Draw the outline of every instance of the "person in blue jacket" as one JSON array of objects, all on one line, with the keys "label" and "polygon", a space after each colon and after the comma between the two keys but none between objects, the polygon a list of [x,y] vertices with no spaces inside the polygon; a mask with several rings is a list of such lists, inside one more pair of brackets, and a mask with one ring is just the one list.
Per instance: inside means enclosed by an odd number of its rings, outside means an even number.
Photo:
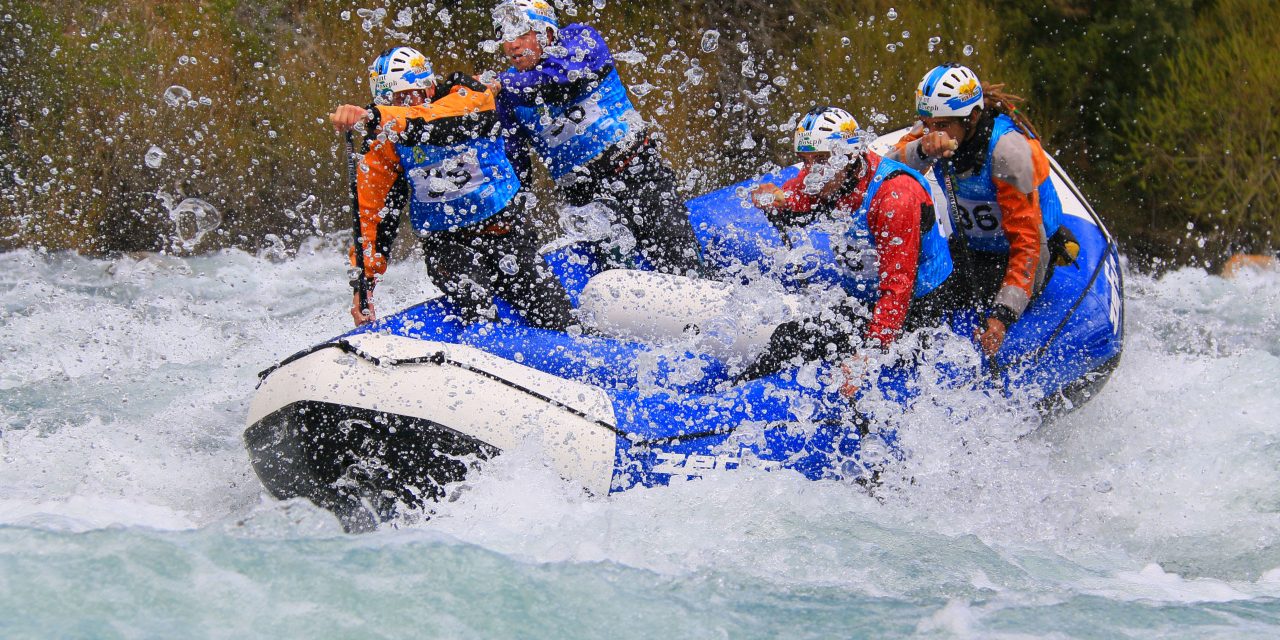
[{"label": "person in blue jacket", "polygon": [[494,23],[504,56],[513,65],[498,76],[498,111],[508,138],[508,153],[521,178],[527,183],[532,149],[542,159],[564,200],[575,208],[598,202],[612,211],[633,235],[641,258],[657,271],[693,276],[701,272],[701,250],[689,219],[689,211],[677,192],[675,175],[628,97],[607,44],[595,29],[581,24],[559,25],[554,8],[544,0],[505,0],[493,10]]}]

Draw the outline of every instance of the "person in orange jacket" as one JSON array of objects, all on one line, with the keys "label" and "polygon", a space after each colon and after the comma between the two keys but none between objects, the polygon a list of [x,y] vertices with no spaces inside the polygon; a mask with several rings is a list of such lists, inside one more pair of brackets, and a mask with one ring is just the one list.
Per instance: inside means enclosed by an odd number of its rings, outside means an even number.
[{"label": "person in orange jacket", "polygon": [[993,356],[999,351],[1009,326],[1017,322],[1031,301],[1045,287],[1055,260],[1067,264],[1074,260],[1074,241],[1060,224],[1061,204],[1049,177],[1050,166],[1035,129],[1014,104],[1022,99],[1002,92],[1002,85],[984,86],[970,68],[952,63],[938,66],[923,77],[915,95],[920,122],[887,155],[924,172],[931,167],[948,200],[953,225],[964,242],[955,242],[959,275],[968,281],[974,304],[986,314],[975,335],[985,355]]},{"label": "person in orange jacket", "polygon": [[[508,159],[491,90],[469,76],[457,72],[439,83],[422,54],[409,47],[394,47],[382,53],[369,69],[375,104],[367,109],[353,105],[341,105],[329,117],[338,131],[350,130],[359,122],[366,122],[365,152],[356,175],[364,271],[357,275],[351,313],[357,325],[376,319],[372,303],[362,310],[358,294],[362,285],[370,295],[379,276],[385,272],[391,247],[401,221],[401,211],[407,207],[409,221],[420,238],[430,278],[468,321],[495,318],[494,295],[510,303],[532,326],[562,330],[574,323],[568,293],[542,263],[536,251],[537,233],[530,227],[522,185]],[[352,265],[358,264],[352,249]]]}]

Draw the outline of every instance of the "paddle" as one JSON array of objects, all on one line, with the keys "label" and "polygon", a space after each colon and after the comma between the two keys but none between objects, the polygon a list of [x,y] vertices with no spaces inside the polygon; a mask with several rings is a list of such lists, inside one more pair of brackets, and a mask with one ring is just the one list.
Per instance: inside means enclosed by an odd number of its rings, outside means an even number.
[{"label": "paddle", "polygon": [[358,294],[360,311],[364,315],[368,315],[369,311],[368,299],[369,295],[368,279],[365,274],[364,251],[360,219],[360,214],[358,198],[356,156],[352,133],[349,129],[345,135],[347,154],[347,162],[353,233],[354,251],[357,273],[350,283]]},{"label": "paddle", "polygon": [[[975,280],[976,276],[973,260],[967,237],[961,227],[957,211],[958,207],[955,194],[955,172],[954,167],[949,160],[938,160],[943,163],[942,168],[944,192],[952,233],[952,237],[948,243],[960,277],[962,277],[964,287],[967,291],[965,296],[972,306],[981,303],[977,299]],[[994,354],[989,357],[984,356],[988,375],[994,378],[999,376],[1001,369]],[[979,324],[985,320],[980,317]]]}]

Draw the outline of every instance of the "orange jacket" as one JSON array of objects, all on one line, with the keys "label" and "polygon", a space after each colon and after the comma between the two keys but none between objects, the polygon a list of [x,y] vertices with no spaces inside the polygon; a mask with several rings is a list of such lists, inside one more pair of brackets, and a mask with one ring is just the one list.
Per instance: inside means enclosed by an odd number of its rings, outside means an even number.
[{"label": "orange jacket", "polygon": [[[386,271],[388,254],[397,231],[402,210],[409,198],[409,185],[403,179],[401,162],[395,141],[415,129],[431,123],[439,124],[450,119],[468,118],[478,113],[493,112],[496,123],[495,96],[491,91],[478,91],[461,86],[452,86],[446,95],[429,103],[412,107],[374,106],[370,108],[373,119],[368,128],[367,148],[357,169],[357,187],[362,243],[364,251],[364,274],[371,282]],[[356,266],[354,247],[348,253],[352,266]]]}]

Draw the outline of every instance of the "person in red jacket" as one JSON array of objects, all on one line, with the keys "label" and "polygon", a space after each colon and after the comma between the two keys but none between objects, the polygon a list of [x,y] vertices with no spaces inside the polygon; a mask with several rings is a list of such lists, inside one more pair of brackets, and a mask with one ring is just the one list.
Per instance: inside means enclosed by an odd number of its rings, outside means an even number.
[{"label": "person in red jacket", "polygon": [[785,237],[794,231],[833,223],[844,232],[829,239],[838,263],[832,273],[846,293],[845,302],[818,317],[783,324],[773,333],[768,350],[741,375],[745,379],[770,374],[798,362],[837,359],[866,349],[885,350],[906,331],[937,322],[950,304],[945,284],[952,268],[950,253],[936,220],[926,181],[917,171],[868,150],[854,117],[836,107],[819,107],[809,112],[799,123],[793,144],[804,165],[799,174],[780,187],[767,182],[753,191],[752,198]]}]

